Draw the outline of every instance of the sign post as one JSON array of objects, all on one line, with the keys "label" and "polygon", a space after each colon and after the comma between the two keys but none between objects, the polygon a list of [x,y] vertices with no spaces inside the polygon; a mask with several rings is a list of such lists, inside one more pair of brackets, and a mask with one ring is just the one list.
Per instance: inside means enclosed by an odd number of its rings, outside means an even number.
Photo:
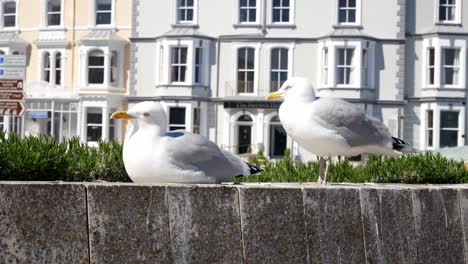
[{"label": "sign post", "polygon": [[24,114],[25,110],[24,100],[25,96],[23,89],[24,85],[26,61],[26,56],[22,55],[2,55],[0,58],[0,115],[21,116]]}]

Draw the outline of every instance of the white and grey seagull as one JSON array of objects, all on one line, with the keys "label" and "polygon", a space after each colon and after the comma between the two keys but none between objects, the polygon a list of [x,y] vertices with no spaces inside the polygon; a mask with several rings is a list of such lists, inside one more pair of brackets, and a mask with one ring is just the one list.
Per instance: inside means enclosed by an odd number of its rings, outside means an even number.
[{"label": "white and grey seagull", "polygon": [[129,124],[123,147],[123,159],[125,168],[132,181],[136,183],[216,183],[226,181],[235,176],[245,176],[259,172],[259,168],[247,163],[237,156],[219,148],[216,144],[204,137],[199,135],[180,130],[167,132],[167,117],[161,105],[156,102],[140,102],[127,111],[119,111],[112,114],[111,118],[128,120]]},{"label": "white and grey seagull", "polygon": [[[283,96],[284,100],[279,109],[279,118],[288,135],[302,147],[319,157],[319,183],[326,183],[331,156],[355,156],[361,154],[379,154],[391,156],[399,156],[404,152],[411,152],[408,142],[392,137],[386,126],[380,121],[368,115],[357,106],[338,98],[324,98],[316,99],[313,86],[306,78],[294,77],[285,82],[278,91],[270,93],[267,97],[268,101]],[[324,179],[322,178],[324,157],[326,157],[326,166]]]}]

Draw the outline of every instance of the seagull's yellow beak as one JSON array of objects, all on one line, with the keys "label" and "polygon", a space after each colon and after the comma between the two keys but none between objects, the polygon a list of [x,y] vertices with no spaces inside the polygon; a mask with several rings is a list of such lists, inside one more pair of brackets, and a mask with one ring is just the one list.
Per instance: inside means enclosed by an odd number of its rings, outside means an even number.
[{"label": "seagull's yellow beak", "polygon": [[127,111],[117,111],[112,114],[110,118],[113,119],[126,119],[126,120],[134,118],[135,117],[127,113]]},{"label": "seagull's yellow beak", "polygon": [[280,91],[276,91],[276,92],[269,93],[266,98],[268,100],[272,100],[278,98],[280,98],[284,96],[284,93]]}]

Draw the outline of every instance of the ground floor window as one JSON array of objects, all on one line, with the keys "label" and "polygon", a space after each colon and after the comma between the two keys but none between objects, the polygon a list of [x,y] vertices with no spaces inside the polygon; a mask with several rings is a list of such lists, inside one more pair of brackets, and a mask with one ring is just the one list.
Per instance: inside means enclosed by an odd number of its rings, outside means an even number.
[{"label": "ground floor window", "polygon": [[237,142],[237,153],[240,154],[250,153],[251,152],[252,124],[253,121],[251,117],[247,115],[241,115],[237,120],[238,124],[238,128],[237,135],[238,135]]},{"label": "ground floor window", "polygon": [[185,130],[186,128],[185,120],[186,112],[186,108],[184,107],[170,107],[169,110],[169,129],[170,131],[177,130]]},{"label": "ground floor window", "polygon": [[453,147],[458,145],[459,122],[459,111],[440,111],[440,147]]},{"label": "ground floor window", "polygon": [[87,142],[96,142],[100,139],[102,138],[102,132],[103,128],[102,119],[102,109],[100,108],[95,108],[89,107],[91,108],[87,108],[87,113],[86,118],[87,122],[86,127],[87,125],[87,130],[86,138]]},{"label": "ground floor window", "polygon": [[464,119],[465,106],[452,104],[448,105],[434,104],[427,105],[427,108],[422,111],[424,123],[422,127],[424,134],[423,140],[420,148],[426,148],[435,149],[447,147],[456,147],[464,144],[463,135],[465,130]]},{"label": "ground floor window", "polygon": [[10,117],[9,131],[12,132],[17,133],[15,134],[21,135],[22,127],[22,117]]},{"label": "ground floor window", "polygon": [[269,156],[272,157],[281,157],[283,156],[287,146],[287,134],[280,122],[278,116],[275,116],[270,122],[270,133],[269,152]]}]

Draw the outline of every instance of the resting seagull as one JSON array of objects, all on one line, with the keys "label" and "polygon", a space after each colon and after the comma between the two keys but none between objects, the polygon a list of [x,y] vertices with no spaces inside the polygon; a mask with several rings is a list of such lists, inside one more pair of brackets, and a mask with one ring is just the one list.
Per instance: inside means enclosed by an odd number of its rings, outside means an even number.
[{"label": "resting seagull", "polygon": [[240,158],[227,151],[221,149],[214,143],[202,136],[179,130],[167,132],[167,117],[159,102],[140,102],[128,111],[119,111],[112,114],[111,118],[118,119],[125,119],[129,121],[129,128],[126,135],[123,147],[123,159],[126,171],[133,182],[138,183],[213,183],[222,182],[236,176],[245,176],[259,172],[259,168],[247,163]]},{"label": "resting seagull", "polygon": [[[379,154],[391,156],[399,156],[404,152],[412,151],[408,143],[402,140],[392,137],[389,131],[382,122],[368,115],[355,105],[338,98],[324,98],[316,99],[313,87],[307,79],[299,77],[293,77],[285,82],[278,91],[270,93],[267,97],[268,100],[284,97],[284,101],[279,108],[279,114],[280,120],[288,135],[292,138],[302,147],[319,157],[319,183],[326,183],[331,156],[355,156],[361,154]],[[327,157],[325,175],[322,179],[324,158]]]}]

